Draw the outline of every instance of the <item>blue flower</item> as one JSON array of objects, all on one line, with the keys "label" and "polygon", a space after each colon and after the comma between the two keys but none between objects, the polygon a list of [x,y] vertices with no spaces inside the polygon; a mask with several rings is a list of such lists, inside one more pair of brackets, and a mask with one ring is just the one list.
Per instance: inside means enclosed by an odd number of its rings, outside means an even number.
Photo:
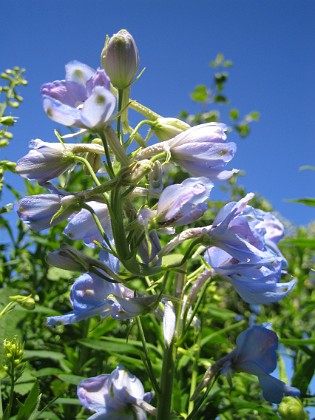
[{"label": "blue flower", "polygon": [[[277,248],[278,237],[271,233],[272,226],[276,223],[276,218],[272,215],[272,224],[268,219],[268,213],[257,210],[250,206],[248,206],[248,202],[254,197],[254,194],[250,193],[237,202],[231,202],[225,205],[219,212],[209,230],[210,242],[224,250],[239,261],[246,262],[257,263],[271,256],[276,256],[282,260],[283,266],[287,264],[285,259]],[[281,223],[277,220],[279,227]]]},{"label": "blue flower", "polygon": [[129,319],[151,310],[151,308],[155,307],[159,296],[155,295],[146,297],[135,297],[134,291],[119,283],[115,283],[105,280],[96,274],[86,273],[77,278],[71,288],[70,295],[70,302],[74,310],[64,315],[56,316],[46,318],[48,326],[55,326],[59,324],[67,325],[98,315],[102,318],[110,316],[115,319]]},{"label": "blue flower", "polygon": [[301,394],[297,388],[291,387],[269,374],[275,370],[277,363],[277,355],[276,351],[278,347],[278,339],[276,333],[261,326],[255,326],[242,332],[237,338],[236,343],[236,347],[229,355],[224,358],[224,363],[222,369],[222,373],[231,375],[232,372],[243,372],[256,375],[263,392],[263,397],[268,401],[272,403],[280,403],[284,395],[297,397]]},{"label": "blue flower", "polygon": [[232,142],[226,143],[227,138],[225,132],[227,128],[224,124],[214,123],[206,123],[190,128],[171,139],[165,142],[171,153],[171,159],[188,172],[196,176],[204,176],[214,181],[221,180],[225,180],[231,177],[237,170],[228,171],[224,169],[227,163],[234,157],[236,150],[236,144]]},{"label": "blue flower", "polygon": [[120,364],[119,366],[110,374],[104,374],[94,377],[86,379],[80,382],[77,388],[77,394],[80,401],[83,406],[97,413],[88,418],[90,419],[102,419],[109,418],[113,420],[130,420],[134,419],[143,420],[147,418],[146,414],[142,407],[147,408],[154,408],[148,404],[152,400],[153,392],[146,393],[140,380],[135,376],[126,370]]},{"label": "blue flower", "polygon": [[116,105],[116,99],[110,90],[110,81],[104,70],[98,69],[96,72],[88,66],[77,61],[72,61],[66,65],[66,80],[52,82],[44,84],[41,89],[44,110],[50,118],[59,123],[68,126],[72,126],[94,130],[100,129],[108,123]]},{"label": "blue flower", "polygon": [[[70,238],[74,240],[83,240],[86,245],[90,247],[95,246],[95,241],[102,243],[104,240],[99,229],[94,220],[91,212],[86,209],[82,209],[76,214],[71,217],[69,222],[64,231],[65,234]],[[98,202],[92,201],[87,203],[90,208],[94,211],[100,222],[110,242],[113,242],[113,237],[110,218],[108,209],[106,204]]]},{"label": "blue flower", "polygon": [[73,212],[77,210],[77,201],[74,195],[50,194],[38,194],[40,195],[27,196],[21,199],[16,206],[16,211],[23,222],[30,226],[31,230],[38,231],[43,230],[55,225],[62,221],[67,219]]},{"label": "blue flower", "polygon": [[199,178],[188,178],[180,184],[176,184],[166,187],[163,191],[159,199],[156,217],[156,221],[159,226],[164,226],[168,225],[175,226],[180,226],[191,223],[201,217],[208,208],[206,202],[209,198],[211,189],[213,188],[213,183],[207,178],[201,177]]},{"label": "blue flower", "polygon": [[146,159],[166,151],[170,155],[171,159],[185,170],[195,176],[205,177],[213,181],[223,181],[229,179],[233,174],[238,172],[238,170],[225,170],[225,166],[234,157],[236,150],[236,144],[232,142],[226,142],[227,138],[225,132],[228,128],[223,124],[211,122],[192,127],[187,129],[169,140],[145,148],[141,150],[136,154],[135,159]]},{"label": "blue flower", "polygon": [[211,267],[215,274],[222,276],[231,282],[234,287],[243,300],[250,304],[266,304],[278,302],[290,293],[296,282],[295,278],[288,283],[280,283],[283,263],[278,257],[270,257],[257,263],[252,263],[240,262],[221,249],[216,247],[211,247],[206,250],[204,257],[206,261]]},{"label": "blue flower", "polygon": [[18,160],[16,167],[16,173],[31,180],[36,180],[41,184],[57,177],[74,166],[75,162],[75,157],[74,153],[83,154],[90,152],[97,154],[104,154],[104,148],[95,144],[91,145],[87,144],[80,145],[76,144],[47,143],[39,139],[33,139],[29,145],[31,149],[28,154]]},{"label": "blue flower", "polygon": [[67,170],[71,168],[75,162],[73,154],[69,145],[66,146],[59,143],[47,143],[39,139],[35,139],[30,142],[30,147],[32,150],[25,156],[18,160],[16,167],[16,173],[31,180],[36,180],[40,183],[43,183],[56,177],[57,177]]}]

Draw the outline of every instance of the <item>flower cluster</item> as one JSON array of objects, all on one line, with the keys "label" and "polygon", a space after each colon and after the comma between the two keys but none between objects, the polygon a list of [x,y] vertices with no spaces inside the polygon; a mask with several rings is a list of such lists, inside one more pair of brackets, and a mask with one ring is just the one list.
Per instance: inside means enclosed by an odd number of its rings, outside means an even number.
[{"label": "flower cluster", "polygon": [[[82,273],[70,287],[71,312],[47,318],[48,326],[66,325],[96,316],[127,320],[152,312],[158,321],[162,320],[166,358],[172,354],[173,348],[191,325],[198,325],[196,298],[206,280],[220,277],[229,281],[243,300],[253,305],[277,302],[287,296],[296,281],[280,282],[287,263],[277,244],[284,235],[283,225],[275,216],[248,205],[254,194],[248,194],[237,202],[230,202],[223,206],[210,224],[209,216],[206,224],[202,218],[211,207],[210,193],[217,183],[229,180],[238,170],[226,168],[236,153],[236,143],[227,141],[228,127],[221,123],[211,122],[192,127],[177,119],[161,117],[144,106],[129,100],[130,88],[137,79],[139,60],[137,47],[131,35],[124,29],[106,41],[102,56],[102,68],[95,70],[77,61],[67,63],[65,80],[43,84],[41,91],[44,110],[51,119],[62,125],[81,129],[73,137],[87,132],[89,142],[67,143],[69,136],[58,137],[59,142],[50,143],[37,139],[31,141],[29,153],[17,162],[16,172],[31,180],[35,180],[49,191],[21,199],[17,205],[17,211],[21,219],[35,231],[46,229],[62,221],[68,221],[63,231],[68,240],[81,241],[89,248],[89,256],[67,245],[48,255],[48,264]],[[78,385],[78,396],[83,406],[95,412],[90,418],[146,418],[146,412],[157,413],[150,403],[153,394],[145,394],[141,382],[119,365],[113,372],[84,380]],[[238,337],[235,350],[217,365],[225,373],[241,371],[257,375],[266,400],[279,403],[284,395],[298,395],[298,391],[269,376],[276,366],[277,335],[259,326],[245,331]],[[81,164],[90,187],[80,191],[61,190],[57,184],[59,175],[77,170]],[[138,129],[129,127],[127,110],[129,106],[145,117],[142,124],[147,124],[160,141],[148,146]],[[187,263],[192,255],[199,255],[200,266],[190,278],[189,283],[177,288],[173,297],[167,283],[169,276],[187,278]],[[166,370],[161,377],[157,412],[171,412]],[[180,174],[178,183],[167,173],[169,167]],[[114,131],[112,123],[116,117],[118,130]],[[180,300],[181,311],[174,310]],[[134,139],[139,145],[129,147]],[[104,164],[100,171],[101,158]]]}]

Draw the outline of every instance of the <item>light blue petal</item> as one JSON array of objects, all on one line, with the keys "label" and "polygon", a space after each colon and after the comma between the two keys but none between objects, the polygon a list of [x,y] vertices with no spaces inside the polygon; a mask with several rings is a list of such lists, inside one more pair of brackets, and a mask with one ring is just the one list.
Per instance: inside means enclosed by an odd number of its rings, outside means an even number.
[{"label": "light blue petal", "polygon": [[96,86],[89,97],[85,102],[81,111],[81,121],[84,126],[88,128],[93,129],[99,128],[105,124],[108,121],[115,109],[116,103],[116,98],[110,91],[105,88],[100,86]]},{"label": "light blue petal", "polygon": [[77,109],[64,104],[57,100],[51,98],[47,96],[43,96],[43,106],[45,111],[50,118],[56,122],[62,124],[66,126],[77,126],[84,127],[80,123],[80,111]]},{"label": "light blue petal", "polygon": [[93,69],[89,66],[76,60],[73,60],[66,64],[65,68],[66,74],[66,80],[68,81],[72,81],[78,83],[82,85],[85,85],[88,80],[94,75],[95,71],[94,69]]}]

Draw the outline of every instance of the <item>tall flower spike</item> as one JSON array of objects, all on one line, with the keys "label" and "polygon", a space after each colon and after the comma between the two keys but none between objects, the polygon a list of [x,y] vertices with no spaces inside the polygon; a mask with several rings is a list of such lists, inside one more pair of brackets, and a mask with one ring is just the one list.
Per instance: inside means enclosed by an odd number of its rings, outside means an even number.
[{"label": "tall flower spike", "polygon": [[116,105],[116,99],[110,90],[110,81],[104,70],[98,69],[96,72],[88,66],[77,61],[72,61],[66,65],[66,80],[52,82],[44,84],[41,89],[44,110],[51,119],[63,125],[96,130],[101,128],[108,124]]},{"label": "tall flower spike", "polygon": [[224,358],[225,361],[221,373],[230,374],[234,371],[249,373],[257,376],[263,392],[263,396],[268,402],[279,404],[284,396],[293,396],[297,397],[301,394],[297,388],[291,387],[270,375],[276,368],[277,360],[277,356],[276,351],[278,347],[278,339],[276,333],[261,326],[255,326],[244,331],[237,337],[236,344],[236,348],[229,355]]},{"label": "tall flower spike", "polygon": [[147,416],[142,407],[149,409],[153,415],[154,408],[148,404],[152,400],[153,392],[146,393],[140,380],[135,376],[126,370],[120,365],[110,374],[104,374],[81,381],[78,386],[77,393],[79,399],[83,406],[95,412],[89,419],[96,419],[129,420],[135,419],[140,420],[146,420]]}]

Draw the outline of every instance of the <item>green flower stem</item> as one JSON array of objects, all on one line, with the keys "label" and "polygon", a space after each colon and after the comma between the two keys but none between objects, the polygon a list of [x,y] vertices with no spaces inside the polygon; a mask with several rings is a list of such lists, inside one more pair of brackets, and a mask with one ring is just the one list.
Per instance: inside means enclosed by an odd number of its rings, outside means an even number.
[{"label": "green flower stem", "polygon": [[[124,149],[117,136],[112,127],[108,126],[107,126],[104,131],[101,135],[102,141],[109,145],[114,155],[118,161],[119,162],[124,166],[128,166],[129,162],[129,160]],[[105,144],[104,147],[105,149]],[[110,163],[110,158],[109,161]]]},{"label": "green flower stem", "polygon": [[13,405],[14,395],[14,390],[15,380],[14,373],[14,369],[13,360],[12,363],[9,364],[11,368],[9,373],[8,371],[8,373],[11,381],[10,386],[9,398],[9,402],[4,414],[3,419],[3,420],[7,420],[11,417],[11,413]]},{"label": "green flower stem", "polygon": [[164,350],[164,353],[161,378],[160,384],[161,392],[158,399],[157,414],[157,420],[167,420],[171,419],[172,396],[175,367],[176,357],[177,353],[177,349],[174,344],[174,339],[168,348],[167,346]]},{"label": "green flower stem", "polygon": [[99,134],[100,137],[102,141],[105,153],[106,160],[107,164],[105,166],[109,176],[111,177],[109,178],[114,178],[115,176],[114,170],[113,169],[111,160],[110,153],[108,146],[107,140],[104,132],[102,130]]},{"label": "green flower stem", "polygon": [[18,304],[15,302],[9,302],[3,309],[0,313],[0,319],[8,313],[13,310],[13,308]]},{"label": "green flower stem", "polygon": [[161,116],[150,109],[134,100],[131,100],[129,107],[134,110],[146,117],[149,120],[155,120]]},{"label": "green flower stem", "polygon": [[119,140],[122,145],[121,125],[121,114],[120,112],[122,108],[123,99],[124,91],[123,89],[118,89],[118,111],[117,124],[117,128],[116,128],[118,140]]},{"label": "green flower stem", "polygon": [[130,85],[129,87],[124,89],[122,92],[122,102],[120,110],[121,112],[121,124],[123,132],[124,133],[128,133],[130,130],[128,118],[128,110],[130,94]]},{"label": "green flower stem", "polygon": [[196,387],[197,383],[198,371],[198,364],[200,353],[201,348],[200,345],[200,334],[198,330],[196,343],[195,347],[194,358],[192,369],[191,381],[189,398],[188,413],[189,414],[193,411],[195,403],[191,398],[194,394]]},{"label": "green flower stem", "polygon": [[145,357],[144,362],[147,372],[154,390],[157,395],[160,395],[161,392],[153,370],[151,362],[150,357],[146,343],[146,341],[142,325],[140,317],[136,317],[136,320],[144,353]]},{"label": "green flower stem", "polygon": [[119,186],[117,184],[117,188],[113,189],[111,193],[111,197],[109,209],[110,212],[112,229],[118,256],[122,263],[130,258],[130,252],[128,244],[126,239],[127,237],[124,225],[124,219],[122,203],[121,195]]},{"label": "green flower stem", "polygon": [[154,124],[152,121],[152,120],[145,119],[145,120],[140,121],[137,125],[133,130],[128,141],[130,143],[135,139],[141,148],[142,147],[146,147],[146,143],[144,141],[140,142],[139,141],[137,135],[140,128],[144,125],[148,125],[152,126]]},{"label": "green flower stem", "polygon": [[[186,274],[181,273],[177,273],[175,280],[173,295],[176,298],[173,303],[176,316],[176,326],[174,336],[169,346],[165,344],[160,385],[161,392],[158,399],[157,414],[157,420],[166,420],[171,419],[172,404],[173,386],[177,354],[177,345],[176,338],[180,333],[182,326],[181,311],[182,313],[182,300],[181,298]],[[164,281],[166,281],[168,277],[165,277]]]},{"label": "green flower stem", "polygon": [[75,160],[84,164],[89,172],[91,176],[92,177],[94,182],[97,186],[101,185],[101,184],[98,178],[97,178],[95,173],[92,167],[88,161],[88,160],[84,158],[79,156],[75,156]]}]

